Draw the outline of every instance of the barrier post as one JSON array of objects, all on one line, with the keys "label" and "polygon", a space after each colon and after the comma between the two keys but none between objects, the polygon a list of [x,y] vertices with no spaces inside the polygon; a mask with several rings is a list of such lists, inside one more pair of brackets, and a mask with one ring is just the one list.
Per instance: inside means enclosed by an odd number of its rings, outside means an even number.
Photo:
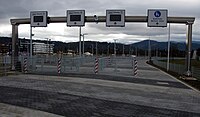
[{"label": "barrier post", "polygon": [[27,65],[27,58],[25,56],[24,61],[24,73],[27,73],[28,72]]},{"label": "barrier post", "polygon": [[61,58],[58,58],[58,67],[57,65],[58,69],[58,74],[62,73],[61,72]]},{"label": "barrier post", "polygon": [[95,58],[95,74],[98,74],[99,60],[98,58]]},{"label": "barrier post", "polygon": [[138,68],[138,64],[135,56],[133,59],[133,68],[134,76],[138,75],[137,74]]}]

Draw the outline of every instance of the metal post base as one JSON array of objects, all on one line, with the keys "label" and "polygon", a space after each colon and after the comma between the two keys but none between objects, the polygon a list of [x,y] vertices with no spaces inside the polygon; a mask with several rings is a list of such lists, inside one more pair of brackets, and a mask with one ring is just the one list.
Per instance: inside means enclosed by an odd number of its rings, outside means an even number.
[{"label": "metal post base", "polygon": [[191,71],[188,70],[184,75],[188,77],[191,77],[192,75]]}]

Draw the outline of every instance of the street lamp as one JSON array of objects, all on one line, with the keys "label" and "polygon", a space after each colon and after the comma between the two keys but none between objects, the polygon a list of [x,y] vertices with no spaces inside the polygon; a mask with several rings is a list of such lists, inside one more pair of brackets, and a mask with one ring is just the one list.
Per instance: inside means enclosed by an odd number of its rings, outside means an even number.
[{"label": "street lamp", "polygon": [[114,55],[116,58],[116,43],[117,39],[114,39]]},{"label": "street lamp", "polygon": [[50,43],[51,39],[47,38],[44,39],[47,39],[47,44],[46,49],[48,54],[50,55]]},{"label": "street lamp", "polygon": [[30,57],[32,60],[32,55],[33,55],[32,51],[33,47],[33,43],[32,38],[34,35],[32,32],[32,26],[30,29]]},{"label": "street lamp", "polygon": [[84,39],[85,35],[89,35],[86,33],[80,35],[83,37],[83,50],[82,51],[84,57]]},{"label": "street lamp", "polygon": [[116,53],[116,43],[117,39],[114,39],[114,53],[115,63],[115,67],[114,71],[117,72],[117,66]]}]

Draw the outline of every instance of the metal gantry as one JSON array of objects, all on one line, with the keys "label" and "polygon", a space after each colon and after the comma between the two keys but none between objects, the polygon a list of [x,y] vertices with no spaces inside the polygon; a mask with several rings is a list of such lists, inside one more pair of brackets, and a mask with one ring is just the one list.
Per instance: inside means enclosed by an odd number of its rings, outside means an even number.
[{"label": "metal gantry", "polygon": [[[186,58],[187,59],[186,64],[186,74],[187,76],[191,76],[191,55],[192,37],[192,26],[195,20],[195,17],[168,17],[167,19],[167,23],[173,23],[186,24],[188,28],[187,33],[187,39]],[[12,70],[15,70],[15,66],[17,61],[16,60],[18,59],[16,59],[18,55],[18,26],[24,24],[30,24],[30,18],[22,18],[20,19],[12,19],[10,20],[12,27],[12,60],[11,62],[12,66]],[[148,16],[125,16],[125,22],[134,22],[147,23],[148,21]],[[98,16],[98,21],[97,20],[94,16],[85,16],[85,22],[100,22],[106,22],[106,16]],[[67,21],[66,15],[62,17],[49,17],[48,19],[48,23],[66,23]],[[79,53],[80,55],[80,50]]]}]

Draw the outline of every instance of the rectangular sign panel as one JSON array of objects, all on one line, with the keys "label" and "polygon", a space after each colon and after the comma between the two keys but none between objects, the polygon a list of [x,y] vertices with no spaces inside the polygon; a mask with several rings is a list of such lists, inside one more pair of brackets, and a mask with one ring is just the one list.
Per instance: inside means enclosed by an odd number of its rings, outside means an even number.
[{"label": "rectangular sign panel", "polygon": [[85,26],[85,10],[67,10],[67,26]]},{"label": "rectangular sign panel", "polygon": [[48,12],[46,11],[31,11],[30,14],[31,23],[31,27],[47,27],[47,20]]},{"label": "rectangular sign panel", "polygon": [[125,25],[125,10],[106,10],[106,26],[109,27],[124,27]]},{"label": "rectangular sign panel", "polygon": [[161,10],[157,9],[151,9],[149,10],[148,11],[148,27],[167,27],[167,23],[168,11],[164,9]]}]

